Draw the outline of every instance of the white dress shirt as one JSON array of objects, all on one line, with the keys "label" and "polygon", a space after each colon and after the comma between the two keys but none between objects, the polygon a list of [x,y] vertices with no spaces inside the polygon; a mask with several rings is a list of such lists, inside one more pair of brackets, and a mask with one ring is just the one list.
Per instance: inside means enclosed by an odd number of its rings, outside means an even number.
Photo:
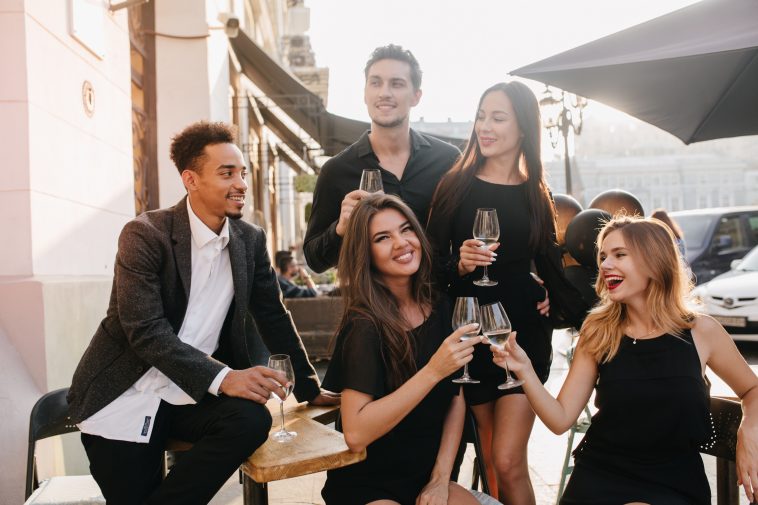
[{"label": "white dress shirt", "polygon": [[[231,266],[227,245],[229,241],[229,219],[225,220],[222,230],[218,235],[210,229],[194,214],[188,197],[187,204],[191,234],[191,280],[188,304],[183,322],[177,336],[182,341],[210,355],[218,348],[221,329],[234,295]],[[77,425],[82,432],[114,440],[144,443],[149,442],[155,418],[161,399],[176,406],[197,403],[157,368],[152,367],[125,392],[105,407]],[[230,370],[227,366],[215,378],[207,391],[217,396],[219,386]]]}]

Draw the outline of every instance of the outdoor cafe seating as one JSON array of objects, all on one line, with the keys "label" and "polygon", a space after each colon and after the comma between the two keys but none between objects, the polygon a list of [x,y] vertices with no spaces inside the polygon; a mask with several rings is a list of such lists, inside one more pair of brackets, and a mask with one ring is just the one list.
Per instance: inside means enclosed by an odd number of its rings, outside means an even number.
[{"label": "outdoor cafe seating", "polygon": [[[285,417],[287,426],[298,432],[297,443],[282,444],[269,439],[242,465],[244,504],[264,505],[268,503],[267,484],[273,481],[290,478],[344,466],[361,461],[366,458],[366,452],[354,453],[349,451],[342,434],[325,425],[334,421],[339,409],[335,406],[322,407],[296,403],[293,399],[286,403]],[[30,417],[29,441],[25,497],[27,505],[58,504],[100,505],[106,502],[92,476],[77,476],[55,477],[40,484],[38,481],[35,450],[37,441],[50,437],[78,431],[77,427],[68,421],[66,395],[69,388],[62,388],[43,395],[33,408]],[[174,441],[169,443],[168,450],[185,450],[192,446],[186,442]],[[278,403],[274,399],[267,404],[273,416],[278,416]]]}]

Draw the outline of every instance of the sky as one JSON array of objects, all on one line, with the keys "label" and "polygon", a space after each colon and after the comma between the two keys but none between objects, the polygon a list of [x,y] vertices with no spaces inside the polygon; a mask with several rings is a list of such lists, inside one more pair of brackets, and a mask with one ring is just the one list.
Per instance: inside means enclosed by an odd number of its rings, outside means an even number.
[{"label": "sky", "polygon": [[[423,73],[421,103],[411,111],[411,120],[440,121],[472,121],[480,94],[493,83],[512,79],[507,72],[694,3],[695,0],[344,0],[306,0],[305,5],[310,8],[310,29],[308,33],[318,66],[330,68],[328,108],[330,112],[357,119],[367,120],[363,96],[363,68],[373,48],[391,43],[399,44],[412,51],[420,63]],[[611,116],[622,114],[594,102],[586,112]],[[529,81],[538,97],[545,86]]]}]

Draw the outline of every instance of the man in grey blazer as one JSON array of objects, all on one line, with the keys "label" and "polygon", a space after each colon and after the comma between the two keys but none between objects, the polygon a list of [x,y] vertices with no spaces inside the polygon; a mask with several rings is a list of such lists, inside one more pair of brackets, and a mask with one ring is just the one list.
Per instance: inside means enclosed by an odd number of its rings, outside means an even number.
[{"label": "man in grey blazer", "polygon": [[[337,403],[339,398],[322,390],[290,317],[282,303],[276,276],[269,261],[264,230],[240,220],[246,189],[246,169],[241,152],[234,144],[234,132],[225,124],[199,122],[188,127],[173,139],[171,155],[189,195],[173,207],[144,213],[127,224],[120,235],[109,309],[74,373],[69,395],[70,417],[80,428],[93,475],[109,504],[174,503],[207,503],[238,466],[266,440],[272,419],[264,404],[272,393],[283,394],[284,375],[261,365],[269,352],[290,355],[296,377],[294,391],[296,398],[318,404]],[[180,459],[164,481],[161,474],[161,457],[168,437],[193,442],[194,447]]]}]

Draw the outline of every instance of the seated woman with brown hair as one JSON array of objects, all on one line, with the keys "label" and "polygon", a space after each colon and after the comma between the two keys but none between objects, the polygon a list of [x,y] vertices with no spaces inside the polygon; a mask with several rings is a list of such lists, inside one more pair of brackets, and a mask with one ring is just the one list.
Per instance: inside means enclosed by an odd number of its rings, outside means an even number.
[{"label": "seated woman with brown hair", "polygon": [[450,480],[464,422],[465,406],[459,387],[451,382],[451,376],[472,358],[473,344],[481,342],[480,336],[461,342],[460,336],[477,328],[469,324],[452,333],[450,311],[446,300],[432,293],[430,248],[421,227],[410,208],[395,196],[376,194],[362,200],[352,212],[341,250],[338,269],[345,305],[334,354],[322,385],[330,390],[342,392],[341,419],[346,442],[352,451],[367,449],[367,459],[360,463],[329,472],[322,494],[327,505],[383,504],[473,505],[478,503],[470,493]]}]

